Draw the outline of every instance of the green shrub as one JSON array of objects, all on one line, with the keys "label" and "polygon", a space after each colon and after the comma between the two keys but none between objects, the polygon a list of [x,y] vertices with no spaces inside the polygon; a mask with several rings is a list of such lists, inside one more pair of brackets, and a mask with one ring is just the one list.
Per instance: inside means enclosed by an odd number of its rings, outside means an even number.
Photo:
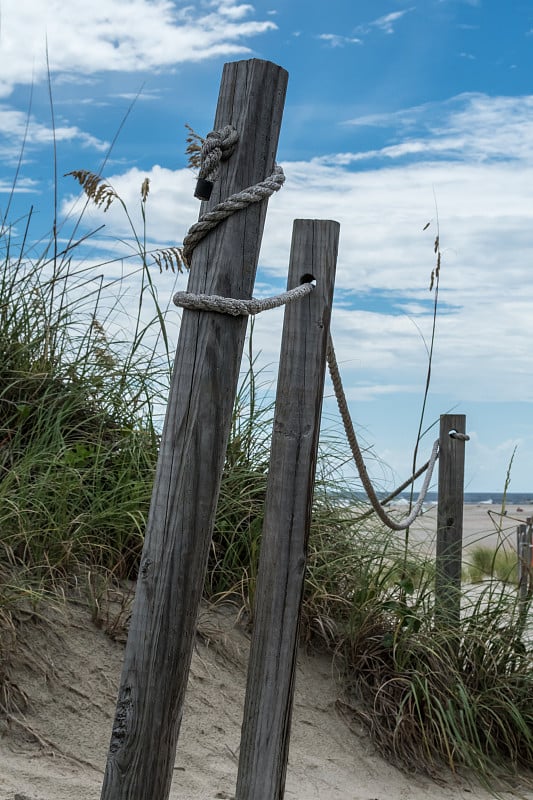
[{"label": "green shrub", "polygon": [[466,557],[465,572],[467,579],[474,583],[482,581],[488,578],[495,578],[501,581],[517,584],[518,575],[518,561],[517,554],[504,546],[493,548],[486,546],[480,545],[468,549]]}]

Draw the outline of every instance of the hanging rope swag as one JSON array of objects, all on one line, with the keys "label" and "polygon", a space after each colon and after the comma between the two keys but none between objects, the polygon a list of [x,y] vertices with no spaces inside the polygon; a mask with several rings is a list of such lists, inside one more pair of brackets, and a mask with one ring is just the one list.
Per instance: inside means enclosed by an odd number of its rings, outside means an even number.
[{"label": "hanging rope swag", "polygon": [[[398,531],[407,529],[420,513],[431,481],[439,449],[439,440],[434,443],[429,461],[392,494],[389,499],[395,496],[426,471],[425,479],[416,503],[408,516],[400,521],[389,516],[380,502],[369,478],[348,408],[331,336],[328,336],[327,361],[339,409],[350,448],[364,488],[375,512],[390,529]],[[193,224],[183,241],[183,258],[190,266],[193,250],[202,239],[222,221],[237,211],[267,198],[282,187],[285,177],[281,166],[275,165],[271,176],[257,184],[232,195],[203,214],[197,223]],[[178,291],[173,298],[174,304],[185,309],[249,316],[290,303],[309,295],[314,289],[314,283],[307,282],[278,295],[262,299],[253,298],[246,300]],[[209,200],[222,161],[230,157],[238,143],[239,133],[228,124],[222,130],[209,133],[202,144],[200,169],[195,196],[203,200]]]}]

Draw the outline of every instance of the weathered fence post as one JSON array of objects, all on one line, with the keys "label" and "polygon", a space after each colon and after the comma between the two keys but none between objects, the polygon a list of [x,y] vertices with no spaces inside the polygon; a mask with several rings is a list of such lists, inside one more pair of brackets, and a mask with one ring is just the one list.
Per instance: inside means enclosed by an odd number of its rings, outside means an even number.
[{"label": "weathered fence post", "polygon": [[316,279],[316,287],[309,296],[286,307],[281,351],[275,417],[265,507],[265,512],[255,605],[255,618],[252,638],[236,794],[236,800],[280,800],[284,794],[297,653],[300,608],[303,590],[323,392],[327,345],[340,225],[334,221],[295,220],[293,232],[288,287],[293,288],[305,280]]},{"label": "weathered fence post", "polygon": [[436,556],[435,608],[436,619],[442,623],[457,628],[460,621],[463,520],[464,488],[465,432],[466,419],[465,415],[440,415],[437,533]]},{"label": "weathered fence post", "polygon": [[[246,330],[247,320],[216,313],[185,310],[183,315],[145,540],[102,793],[102,800],[165,800],[169,794],[198,613]],[[222,164],[210,201],[202,205],[203,212],[233,193],[265,179],[273,170],[287,83],[287,72],[270,62],[254,60],[225,64],[214,126],[215,130],[232,124],[241,136],[234,154]],[[266,200],[243,209],[223,222],[198,245],[193,254],[188,291],[248,299],[252,294],[267,204]]]},{"label": "weathered fence post", "polygon": [[522,524],[517,527],[517,547],[518,569],[518,579],[519,597],[521,601],[526,601],[530,596],[533,586],[533,518],[527,518],[527,524]]}]

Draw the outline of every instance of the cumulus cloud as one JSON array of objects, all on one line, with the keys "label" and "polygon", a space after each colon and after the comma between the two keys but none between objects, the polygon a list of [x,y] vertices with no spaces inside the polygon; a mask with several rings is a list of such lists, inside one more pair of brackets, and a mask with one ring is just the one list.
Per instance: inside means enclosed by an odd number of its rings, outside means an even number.
[{"label": "cumulus cloud", "polygon": [[0,76],[0,96],[9,96],[15,84],[28,84],[42,80],[46,73],[46,48],[48,52],[51,70],[55,73],[73,73],[84,76],[103,71],[135,72],[168,68],[183,62],[197,62],[216,56],[229,56],[251,52],[243,41],[276,28],[273,22],[252,19],[253,6],[232,0],[215,0],[209,3],[182,7],[168,0],[96,0],[90,3],[78,0],[65,3],[60,0],[5,0],[2,4],[2,25],[0,37],[2,56],[2,72]]},{"label": "cumulus cloud", "polygon": [[75,141],[83,147],[87,147],[103,153],[109,147],[109,143],[81,130],[78,126],[58,124],[55,129],[37,121],[33,115],[24,113],[0,104],[0,129],[2,133],[0,140],[0,158],[8,162],[18,159],[21,149],[21,144],[25,139],[25,146],[27,150],[36,147],[52,143],[54,139],[58,143],[70,141]]},{"label": "cumulus cloud", "polygon": [[[443,309],[439,317],[438,357],[441,368],[435,372],[434,385],[473,400],[484,398],[494,375],[475,366],[489,359],[500,379],[492,389],[493,395],[533,400],[533,381],[528,343],[533,336],[533,319],[528,310],[533,299],[533,284],[530,279],[531,243],[530,187],[533,181],[533,162],[525,146],[533,120],[533,98],[513,99],[475,96],[435,137],[452,138],[457,146],[446,145],[436,161],[437,144],[429,137],[418,161],[369,166],[364,171],[353,171],[354,161],[333,158],[283,164],[288,179],[283,190],[270,201],[261,258],[263,283],[278,287],[285,277],[293,217],[337,219],[342,225],[336,288],[338,298],[333,324],[340,341],[341,355],[348,356],[356,340],[360,367],[375,372],[375,392],[382,392],[381,386],[398,386],[400,365],[406,387],[415,387],[427,356],[426,345],[430,334],[433,296],[429,291],[430,274],[434,264],[433,243],[439,223],[442,249],[441,298]],[[147,207],[149,230],[154,244],[178,244],[197,215],[198,206],[193,197],[194,178],[189,170],[174,171],[155,165],[149,172],[152,190]],[[145,174],[136,169],[109,177],[134,215],[139,206],[139,189]],[[109,210],[105,220],[112,234],[126,239],[129,227],[118,206]],[[474,163],[466,158],[457,143],[478,156]],[[374,295],[380,310],[368,309]],[[372,387],[365,385],[364,395],[370,397]],[[513,351],[512,367],[507,356]],[[422,230],[428,219],[431,227]]]},{"label": "cumulus cloud", "polygon": [[[440,232],[442,264],[429,420],[461,403],[461,411],[470,404],[533,402],[530,344],[533,337],[531,262],[531,186],[533,182],[533,161],[527,147],[533,115],[533,97],[510,98],[475,95],[460,99],[428,110],[426,145],[415,159],[398,157],[366,163],[333,157],[282,163],[287,177],[283,190],[270,199],[261,253],[258,294],[276,294],[285,284],[293,218],[331,218],[342,223],[331,333],[354,415],[370,424],[374,415],[395,415],[415,432],[427,366],[434,297],[429,290],[430,274],[435,265],[434,238]],[[140,228],[140,187],[145,176],[151,177],[151,193],[146,207],[150,247],[179,244],[198,213],[198,203],[193,199],[194,178],[190,170],[172,170],[155,165],[147,173],[134,169],[108,176],[126,202],[136,225]],[[253,340],[262,365],[269,365],[264,380],[275,380],[282,310],[257,317]],[[91,209],[90,223],[94,227],[105,221],[110,239],[129,240],[128,224],[117,204],[105,215]],[[409,471],[409,459],[405,449],[384,448],[386,435],[374,427],[371,434],[379,452],[403,479]],[[437,141],[453,141],[437,157]],[[325,409],[334,414],[334,401],[326,397]],[[468,160],[458,143],[478,158]],[[499,447],[496,432],[490,444]],[[399,136],[398,149],[407,144]]]},{"label": "cumulus cloud", "polygon": [[5,180],[0,180],[0,193],[11,195],[12,192],[24,194],[33,193],[38,191],[38,183],[34,180],[30,178],[21,178],[14,184]]}]

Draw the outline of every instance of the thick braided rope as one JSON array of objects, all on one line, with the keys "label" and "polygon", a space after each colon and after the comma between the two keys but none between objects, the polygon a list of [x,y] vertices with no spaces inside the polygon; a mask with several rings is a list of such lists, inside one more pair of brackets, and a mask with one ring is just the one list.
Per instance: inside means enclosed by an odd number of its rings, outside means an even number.
[{"label": "thick braided rope", "polygon": [[242,300],[214,295],[201,295],[185,292],[177,292],[172,299],[175,305],[192,310],[213,311],[237,316],[241,315],[248,316],[255,315],[263,311],[275,308],[295,301],[310,294],[314,287],[313,283],[304,283],[279,295],[261,299],[252,298],[248,300]]},{"label": "thick braided rope", "polygon": [[438,440],[434,443],[425,478],[418,499],[409,516],[400,521],[394,519],[387,515],[375,492],[367,472],[349,412],[331,337],[328,341],[327,354],[328,365],[338,404],[348,441],[364,488],[375,511],[384,524],[392,530],[401,531],[409,527],[420,513],[424,501],[430,484],[435,464],[438,457],[439,444]]},{"label": "thick braided rope", "polygon": [[183,241],[183,256],[187,264],[191,263],[192,252],[198,243],[213,229],[222,221],[236,212],[253,203],[259,202],[270,196],[281,188],[286,179],[281,166],[275,165],[272,175],[268,178],[229,197],[204,214],[197,223],[192,225]]},{"label": "thick braided rope", "polygon": [[221,161],[226,160],[231,156],[234,151],[239,138],[238,132],[230,125],[227,125],[219,131],[211,131],[206,137],[202,145],[201,152],[201,165],[198,177],[211,182],[215,181],[218,174]]}]

